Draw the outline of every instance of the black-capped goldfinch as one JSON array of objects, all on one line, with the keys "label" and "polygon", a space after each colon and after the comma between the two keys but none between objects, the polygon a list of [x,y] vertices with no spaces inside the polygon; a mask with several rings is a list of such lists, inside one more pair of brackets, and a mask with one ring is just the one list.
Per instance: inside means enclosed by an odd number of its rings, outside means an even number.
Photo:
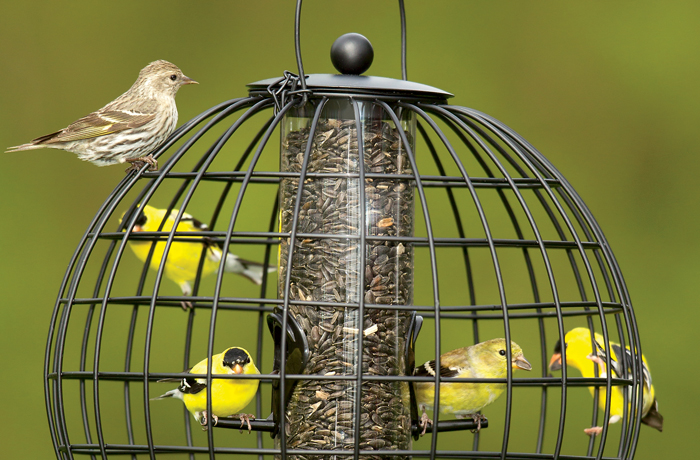
[{"label": "black-capped goldfinch", "polygon": [[[595,376],[595,365],[599,366],[599,375],[602,379],[607,377],[606,364],[606,351],[604,337],[600,334],[594,333],[595,341],[591,342],[591,331],[587,328],[580,327],[571,330],[565,336],[566,362],[580,371],[583,377],[590,378]],[[642,354],[642,381],[643,393],[642,422],[662,432],[663,418],[659,412],[651,376],[646,359]],[[619,344],[610,341],[611,352],[610,356],[613,378],[620,378],[624,375],[623,366],[627,366],[627,373],[631,376],[631,370],[632,357],[629,348],[623,350]],[[610,418],[608,423],[616,423],[622,418],[624,411],[624,389],[620,386],[612,386],[610,398]],[[549,369],[554,371],[562,369],[562,349],[560,341],[558,341],[551,359]],[[605,410],[606,394],[606,387],[599,387],[599,405],[601,409]],[[599,435],[602,431],[602,427],[597,426],[583,430],[587,435]],[[630,403],[635,399],[630,387],[628,395]],[[591,394],[595,393],[595,387],[589,387]]]},{"label": "black-capped goldfinch", "polygon": [[[170,246],[164,269],[165,276],[179,285],[184,296],[192,295],[192,289],[190,284],[196,277],[203,249],[206,248],[205,259],[202,269],[202,278],[217,270],[222,256],[222,250],[220,246],[205,237],[193,236],[177,238],[191,238],[194,242],[173,241]],[[134,225],[133,232],[156,232],[165,218],[161,231],[166,232],[171,231],[179,210],[173,209],[166,218],[166,210],[146,205]],[[262,264],[242,259],[229,252],[226,258],[224,271],[239,274],[257,284],[261,284],[264,268]],[[185,212],[182,217],[177,227],[177,232],[187,232],[208,231],[208,226]],[[153,241],[133,239],[129,241],[129,246],[141,261],[145,261],[151,249]],[[151,269],[158,270],[162,259],[166,244],[165,240],[159,240],[156,244],[150,263]],[[184,309],[193,307],[190,302],[181,302]],[[275,271],[276,267],[268,267],[268,272]]]},{"label": "black-capped goldfinch", "polygon": [[[245,349],[238,347],[231,347],[216,355],[212,356],[212,386],[211,390],[212,400],[212,415],[213,425],[217,424],[219,417],[226,417],[235,416],[241,418],[241,429],[246,424],[250,432],[250,419],[255,419],[252,414],[239,414],[250,402],[256,394],[259,382],[257,379],[228,379],[214,378],[218,375],[258,375],[259,371],[254,364],[251,356]],[[172,397],[183,400],[186,407],[198,422],[203,426],[207,426],[207,391],[205,378],[195,378],[186,376],[181,379],[163,379],[158,382],[175,381],[180,381],[180,386],[154,399],[155,400]],[[189,370],[187,374],[207,374],[208,360],[204,359]]]},{"label": "black-capped goldfinch", "polygon": [[[507,361],[506,342],[504,338],[498,338],[448,352],[440,356],[440,376],[445,378],[440,385],[440,413],[461,418],[471,417],[478,425],[476,431],[480,430],[482,417],[478,412],[483,408],[493,402],[502,394],[506,387],[506,383],[448,383],[449,377],[468,378],[506,378],[508,365],[515,369],[531,370],[531,365],[524,357],[522,349],[515,343],[511,341],[511,362]],[[426,413],[426,409],[432,410],[434,402],[434,382],[414,382],[414,386],[417,402],[422,411],[420,426],[425,434],[428,423],[432,423]],[[434,377],[436,372],[434,359],[415,369],[414,376],[423,376]]]}]

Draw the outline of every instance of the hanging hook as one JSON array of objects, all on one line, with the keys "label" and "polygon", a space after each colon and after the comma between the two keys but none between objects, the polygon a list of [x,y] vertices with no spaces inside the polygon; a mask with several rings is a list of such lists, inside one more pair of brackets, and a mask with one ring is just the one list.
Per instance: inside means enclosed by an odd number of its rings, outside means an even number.
[{"label": "hanging hook", "polygon": [[307,90],[301,54],[300,35],[300,28],[301,14],[302,0],[297,0],[295,16],[295,30],[294,34],[295,42],[295,51],[298,70],[298,75],[303,93],[302,96],[301,106],[305,105],[307,101],[307,96],[306,92]]},{"label": "hanging hook", "polygon": [[278,78],[267,86],[266,90],[273,98],[275,109],[275,114],[277,114],[286,103],[288,97],[292,96],[303,95],[298,105],[303,106],[307,101],[308,95],[312,91],[307,89],[296,90],[299,83],[299,77],[290,71],[285,70],[282,77]]},{"label": "hanging hook", "polygon": [[402,76],[402,80],[407,80],[407,45],[406,18],[405,13],[404,0],[399,0],[400,15],[401,27],[401,56]]}]

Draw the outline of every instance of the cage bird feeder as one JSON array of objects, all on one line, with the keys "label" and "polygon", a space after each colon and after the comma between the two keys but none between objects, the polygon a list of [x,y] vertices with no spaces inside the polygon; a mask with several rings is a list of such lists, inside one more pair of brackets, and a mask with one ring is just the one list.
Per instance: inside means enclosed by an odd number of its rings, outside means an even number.
[{"label": "cage bird feeder", "polygon": [[[94,458],[257,454],[282,458],[404,458],[414,457],[497,458],[633,458],[640,427],[642,374],[641,345],[632,307],[622,274],[604,235],[584,202],[554,166],[516,132],[483,112],[449,104],[450,93],[406,79],[405,17],[401,1],[403,80],[362,75],[373,62],[370,42],[355,33],[340,37],[332,47],[331,58],[340,75],[304,75],[299,44],[300,0],[295,23],[298,73],[249,84],[249,96],[220,103],[184,124],[155,153],[162,169],[128,174],[103,204],[84,235],[70,263],[55,306],[46,350],[45,393],[50,430],[57,459]],[[428,377],[411,377],[417,356],[436,360],[450,342],[465,346],[498,336],[518,341],[533,364],[534,375],[515,378],[509,368],[503,405],[490,410],[481,431],[472,435],[473,420],[449,420],[435,413],[425,441],[417,444],[418,414],[411,382]],[[186,409],[183,418],[167,416],[163,404],[150,401],[160,390],[158,379],[176,377],[203,357],[219,353],[219,344],[248,346],[263,374],[255,408],[256,447],[236,431],[239,421],[222,419],[202,435]],[[582,325],[630,348],[630,361],[620,377],[580,378],[563,368],[561,375],[551,376],[546,365],[555,343],[574,325]],[[586,413],[584,424],[609,419],[610,409],[599,409],[600,391],[587,398],[587,388],[623,388],[628,406],[617,429],[605,428],[598,441],[567,432],[575,408]],[[220,247],[221,258],[243,253],[277,269],[277,275],[265,274],[257,295],[246,281],[224,273],[224,263],[206,280],[202,269],[208,246]],[[192,295],[173,295],[164,264],[182,242],[198,242],[198,269],[192,280]],[[146,232],[135,231],[145,205],[166,209],[176,224]],[[149,257],[138,265],[127,247],[135,241],[150,243]],[[229,343],[232,329],[252,331],[256,344]],[[190,214],[208,224],[187,232],[176,229]],[[463,431],[457,442],[441,432]],[[194,307],[185,313],[179,306],[185,301]],[[211,384],[211,368],[202,379]],[[423,341],[416,341],[423,322]],[[271,402],[261,396],[270,390]]]}]

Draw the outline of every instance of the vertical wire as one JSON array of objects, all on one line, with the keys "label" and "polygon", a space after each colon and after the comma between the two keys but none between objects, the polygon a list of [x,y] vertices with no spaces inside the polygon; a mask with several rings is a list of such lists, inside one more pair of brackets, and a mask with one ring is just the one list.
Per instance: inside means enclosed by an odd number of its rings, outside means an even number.
[{"label": "vertical wire", "polygon": [[[479,215],[488,243],[495,273],[503,315],[503,320],[506,345],[506,355],[508,363],[512,361],[511,342],[509,320],[505,289],[497,253],[490,228],[479,198],[473,184],[453,147],[445,135],[439,128],[435,122],[420,108],[416,106],[408,104],[402,104],[415,112],[423,118],[438,135],[450,154],[468,186]],[[501,459],[505,459],[509,437],[512,399],[512,370],[511,366],[507,366],[506,385],[506,416],[504,422],[505,427],[502,447],[500,455]]]},{"label": "vertical wire", "polygon": [[[487,132],[479,125],[464,115],[457,112],[457,116],[483,137],[491,146],[500,152],[514,169],[524,177],[528,177],[527,172],[515,161],[511,157],[507,151],[491,138],[489,132],[495,133],[499,137],[506,135],[491,131]],[[564,231],[551,208],[539,190],[534,190],[535,195],[552,223],[559,237],[563,242],[567,239]],[[537,452],[541,451],[543,442],[547,401],[546,394],[547,387],[543,385],[541,407],[540,426],[538,431]],[[585,301],[587,297],[578,266],[570,249],[566,250],[581,297]],[[538,319],[540,330],[540,344],[543,366],[543,377],[546,377],[546,338],[544,334],[544,322],[542,316]],[[533,270],[527,248],[523,249],[532,282],[535,297],[535,302],[539,302],[535,282]],[[462,132],[453,125],[449,125],[453,130],[472,151],[476,156],[476,153]],[[597,398],[594,397],[594,404],[593,417],[597,419]],[[592,443],[595,439],[591,439],[588,455],[591,455]],[[507,207],[512,220],[512,213],[508,204],[504,203]],[[489,168],[485,163],[480,162],[483,168]],[[519,238],[523,238],[517,228]],[[541,312],[541,308],[537,308],[537,312]],[[489,177],[494,177],[489,172]],[[586,311],[590,307],[584,307]]]},{"label": "vertical wire", "polygon": [[[450,119],[442,119],[469,149],[489,178],[495,177],[489,166],[469,139]],[[513,208],[502,189],[498,188],[496,192],[500,199],[513,226],[517,239],[524,240],[525,236]],[[464,121],[476,131],[491,145],[504,155],[506,159],[523,177],[527,177],[526,172],[495,142],[491,136],[477,125],[460,117]],[[533,300],[537,305],[541,301],[532,259],[528,248],[523,246],[522,251],[532,290]],[[536,452],[541,452],[543,443],[546,408],[546,386],[543,386],[538,434],[536,445]],[[540,347],[542,366],[542,378],[546,377],[547,351],[543,317],[537,317],[540,340]],[[492,155],[491,160],[499,166],[499,171],[505,174],[505,169]],[[542,309],[538,307],[536,311],[541,314]]]},{"label": "vertical wire", "polygon": [[[204,131],[208,130],[235,111],[251,102],[244,99],[235,99],[218,105],[194,118],[195,123],[189,122],[182,126],[193,126],[212,114],[220,111],[205,127],[193,136],[198,139]],[[125,363],[125,372],[130,371],[136,319],[139,305],[135,304],[132,313],[132,318],[129,330]],[[185,336],[185,349],[183,359],[183,369],[188,369],[190,360],[190,353],[194,316],[194,310],[189,312]],[[133,428],[130,406],[130,382],[125,380],[124,385],[126,421],[128,439],[132,445],[134,441]],[[155,239],[144,261],[144,267],[141,274],[136,294],[141,296],[156,246]],[[192,438],[190,418],[187,409],[183,405],[186,441],[188,446],[192,447]],[[190,181],[186,179],[175,193],[168,209],[168,215],[185,191]],[[203,252],[195,279],[192,295],[195,296],[198,290],[204,259],[204,250]],[[146,186],[137,197],[125,215],[135,212],[136,204],[142,200],[148,189]],[[212,146],[193,168],[193,172],[201,168],[211,151]],[[176,161],[191,143],[188,142],[171,157],[170,161]],[[107,258],[112,253],[116,242],[112,242]],[[165,222],[161,222],[157,230],[162,229]],[[194,454],[189,452],[190,459],[194,460]],[[120,227],[125,227],[125,221]]]},{"label": "vertical wire", "polygon": [[[185,195],[181,206],[173,220],[172,227],[168,234],[154,282],[153,294],[151,298],[148,317],[144,357],[144,410],[146,421],[146,434],[150,457],[155,457],[150,419],[149,392],[149,379],[150,353],[157,295],[164,274],[165,266],[170,248],[186,208],[207,169],[223,146],[238,128],[250,117],[270,105],[269,101],[259,100],[234,123],[217,141],[215,146],[209,150],[205,156],[206,160],[201,163],[198,173],[192,181],[189,190]],[[208,355],[208,373],[209,377],[207,385],[208,407],[208,427],[211,425],[210,389],[211,361],[211,349]],[[120,256],[123,251],[128,233],[133,229],[137,215],[135,212],[130,221],[127,233],[123,239],[120,249]],[[160,226],[161,229],[166,221],[170,219],[174,210],[175,199],[166,211],[165,217]],[[162,180],[179,158],[174,161],[169,162],[159,179]],[[238,108],[235,105],[219,115],[226,116]],[[214,455],[210,431],[209,435],[210,441],[209,450],[211,459]],[[241,100],[241,106],[251,103],[253,99]],[[221,269],[225,265],[222,257]],[[199,131],[194,137],[203,133]],[[211,125],[214,121],[213,119],[207,126]],[[215,311],[211,314],[215,317]],[[114,274],[113,270],[110,281]],[[187,143],[182,148],[186,148]],[[151,193],[146,199],[150,198]]]},{"label": "vertical wire", "polygon": [[[553,197],[553,193],[539,173],[542,169],[536,168],[523,152],[513,145],[513,140],[504,135],[499,135],[497,130],[484,121],[480,113],[470,109],[460,108],[453,108],[457,115],[462,114],[474,117],[479,120],[482,124],[492,132],[498,135],[500,139],[509,144],[515,153],[519,153],[521,159],[537,177],[555,205],[559,202]],[[561,447],[560,443],[563,437],[563,426],[565,414],[567,379],[566,371],[567,367],[563,365],[562,370],[562,412],[560,410],[560,417],[559,432],[555,452],[558,456]],[[583,254],[584,252],[571,224],[568,220],[566,215],[559,205],[557,208],[577,243],[579,252]],[[563,319],[558,308],[557,316],[560,338],[560,343],[565,343],[564,338]],[[505,126],[496,120],[489,118],[497,127],[502,129]],[[566,363],[566,350],[563,346],[562,357],[562,362]],[[597,413],[597,399],[594,397],[594,417]],[[580,291],[583,290],[579,275],[576,276]],[[572,264],[575,274],[578,273],[576,265],[572,258]],[[602,307],[599,301],[599,315],[603,318]],[[591,455],[592,444],[593,440],[590,441],[588,455]],[[588,315],[589,327],[592,331],[592,325],[590,317]],[[548,212],[553,222],[557,222],[553,219],[553,213]],[[550,280],[553,281],[553,274],[549,273]],[[592,277],[592,273],[589,269],[588,275]],[[554,174],[553,177],[561,177],[560,175]],[[563,239],[563,233],[561,230],[560,235]],[[533,160],[537,161],[537,158],[533,156]],[[558,294],[554,301],[558,301]],[[513,134],[509,130],[507,134]],[[549,209],[547,205],[545,208]]]},{"label": "vertical wire", "polygon": [[[129,373],[132,356],[133,346],[135,336],[135,331],[137,319],[138,305],[133,305],[132,312],[127,339],[127,348],[125,358],[124,371]],[[127,437],[129,444],[134,444],[135,440],[133,430],[133,426],[131,410],[131,400],[130,383],[127,381],[124,382],[124,398],[125,414]],[[135,456],[132,456],[133,460],[137,460]]]},{"label": "vertical wire", "polygon": [[[286,349],[287,331],[290,297],[291,272],[297,231],[298,220],[303,190],[303,185],[305,180],[315,132],[321,112],[329,99],[324,97],[316,108],[310,128],[309,135],[303,158],[298,180],[298,189],[293,212],[292,225],[289,235],[289,246],[286,263],[283,300],[282,332],[280,342],[281,355],[279,392],[281,396],[279,402],[280,406],[279,411],[280,416],[279,425],[280,447],[280,455],[284,460],[287,456],[285,419],[286,369]],[[282,260],[279,261],[281,267]]]},{"label": "vertical wire", "polygon": [[297,0],[295,15],[294,40],[295,44],[295,53],[299,77],[301,87],[304,92],[304,98],[301,104],[303,105],[306,101],[306,94],[305,92],[307,88],[301,54],[300,33],[301,12],[302,6],[302,0]]},{"label": "vertical wire", "polygon": [[[435,350],[436,348],[435,370],[440,368],[441,331],[440,320],[440,302],[435,245],[432,228],[432,225],[427,204],[427,200],[418,169],[415,154],[409,143],[405,133],[401,127],[401,123],[396,114],[385,102],[377,99],[376,104],[382,107],[394,123],[402,142],[405,146],[407,156],[411,164],[412,170],[422,207],[423,215],[425,221],[431,266],[431,270],[435,319]],[[431,460],[435,460],[437,447],[437,423],[439,416],[440,372],[436,372],[435,378],[434,405],[434,412],[435,422],[432,427],[432,434],[430,454]]]},{"label": "vertical wire", "polygon": [[[596,220],[573,188],[551,163],[524,139],[507,126],[487,115],[479,115],[509,134],[513,139],[517,143],[530,153],[535,161],[539,162],[541,166],[559,179],[564,189],[583,216],[600,243],[600,248],[610,265],[610,270],[615,282],[617,290],[620,294],[623,314],[626,321],[628,333],[638,335],[636,323],[624,279],[610,248]],[[641,414],[637,414],[635,418],[635,427],[633,435],[628,444],[630,450],[634,452],[638,439]],[[641,355],[637,358],[632,370],[633,386],[637,387],[642,364]],[[610,293],[609,280],[604,267],[601,269]],[[602,457],[602,447],[604,443],[604,436],[602,439],[598,457]],[[599,295],[597,284],[593,282],[594,294]],[[643,403],[643,394],[638,397],[639,408]],[[601,314],[604,331],[606,333],[606,324],[604,316]],[[603,436],[607,434],[607,424],[604,424]],[[606,388],[610,387],[610,381],[606,380]],[[569,200],[565,200],[570,207],[574,209]],[[610,406],[606,405],[606,415]],[[596,258],[600,263],[600,259],[596,253]],[[578,219],[578,213],[574,214]],[[583,261],[587,263],[585,256]],[[583,229],[587,227],[582,224]]]},{"label": "vertical wire", "polygon": [[[472,266],[469,256],[468,247],[462,244],[461,248],[465,266],[467,284],[469,293],[470,305],[476,305],[476,297]],[[418,122],[417,127],[424,140],[441,176],[446,176],[446,172],[436,150],[434,145],[420,122]],[[460,213],[451,187],[445,187],[448,198],[457,227],[459,238],[464,239],[466,236]],[[471,310],[471,314],[475,317],[472,320],[472,330],[474,343],[479,343],[478,314],[478,310]],[[473,437],[472,450],[477,452],[479,447],[480,433],[476,432]]]},{"label": "vertical wire", "polygon": [[[190,309],[188,315],[185,338],[182,369],[188,369],[190,361],[195,314],[194,309]],[[183,409],[184,415],[185,432],[186,442],[188,447],[193,447],[193,442],[191,420],[190,414],[185,405]],[[194,452],[190,449],[189,454],[190,460],[195,460]]]},{"label": "vertical wire", "polygon": [[[553,295],[558,318],[560,335],[563,335],[563,324],[561,318],[561,310],[558,290],[553,275],[553,271],[543,240],[532,215],[522,195],[510,176],[508,175],[506,170],[502,167],[493,154],[474,134],[470,132],[469,128],[460,121],[456,122],[462,126],[481,146],[499,168],[509,183],[524,211],[536,236],[544,261]],[[562,402],[563,406],[560,415],[560,428],[555,453],[557,456],[560,448],[560,442],[563,435],[563,423],[565,412],[565,389],[563,386],[562,397]],[[563,366],[563,375],[562,380],[565,381],[565,366]],[[494,134],[498,135],[497,131],[491,130]],[[564,343],[563,336],[560,342]]]},{"label": "vertical wire", "polygon": [[[600,269],[612,303],[616,301],[615,290],[611,284],[608,269],[614,278],[616,287],[619,291],[621,304],[625,311],[624,315],[625,327],[631,342],[638,341],[638,332],[631,304],[627,304],[629,298],[622,274],[612,253],[609,248],[603,236],[601,243],[604,247],[600,250],[594,248],[593,253]],[[594,239],[590,232],[596,232],[602,236],[602,232],[594,218],[580,198],[575,195],[571,196],[566,193],[573,193],[565,189],[560,195],[572,212],[590,241]],[[641,421],[641,412],[643,405],[643,393],[637,402],[638,413],[635,414],[634,423],[630,423],[625,431],[627,405],[625,401],[622,432],[626,431],[620,440],[619,456],[626,452],[633,456],[637,444]],[[638,381],[635,376],[643,375],[641,355],[632,360],[636,365],[632,367],[632,378],[634,382],[633,386],[636,387]],[[619,315],[614,315],[619,329],[623,328],[620,322]],[[619,334],[624,350],[624,333],[620,329]],[[629,317],[626,313],[629,308]]]},{"label": "vertical wire", "polygon": [[[217,275],[212,302],[212,311],[209,329],[208,348],[207,355],[209,358],[206,377],[207,387],[207,411],[210,415],[207,419],[209,450],[210,458],[214,460],[214,448],[212,424],[212,397],[211,393],[212,371],[212,359],[215,329],[224,271],[225,265],[225,261],[229,253],[230,244],[234,227],[237,220],[243,198],[255,167],[270,137],[280,121],[292,105],[291,101],[276,114],[273,121],[266,130],[251,160],[250,164],[242,181],[231,216],[222,249],[221,262],[217,271]],[[268,106],[270,101],[265,101]]]},{"label": "vertical wire", "polygon": [[[86,323],[84,330],[80,356],[79,369],[81,371],[85,371],[85,367],[87,354],[87,348],[89,344],[89,338],[90,326],[95,307],[95,304],[91,304],[88,308]],[[79,382],[80,398],[80,405],[83,422],[83,427],[85,434],[87,444],[92,444],[89,422],[89,417],[87,411],[87,404],[85,386],[85,380],[81,379]],[[99,292],[94,292],[93,297],[98,297]],[[103,269],[106,265],[107,259],[103,266]],[[94,460],[95,458],[92,454],[91,457]]]},{"label": "vertical wire", "polygon": [[[258,131],[231,171],[239,171],[247,160],[253,150],[260,140],[263,135],[269,128],[273,121],[274,117],[270,117],[267,121]],[[209,227],[213,229],[217,221],[224,203],[233,185],[233,182],[227,182],[216,205],[210,222]],[[255,361],[261,368],[262,358],[262,324],[264,313],[261,309],[259,314],[258,337],[258,348]],[[269,242],[266,247],[263,270],[263,278],[261,288],[261,298],[263,297],[266,289],[267,273],[267,261],[269,258]],[[204,263],[204,259],[202,256],[198,270],[198,276],[194,286],[192,295],[195,297],[198,291],[199,277]],[[184,407],[188,438],[188,445],[191,445],[191,439],[190,420],[188,412]],[[261,392],[260,387],[256,395],[256,413],[258,416],[262,412],[261,405]],[[262,448],[262,435],[259,431],[257,434],[258,442],[258,447]],[[274,217],[275,211],[273,211],[273,223],[270,225],[274,225]],[[189,354],[189,348],[187,348],[187,354]],[[207,248],[203,248],[203,257],[205,249]],[[272,226],[269,231],[273,230]]]},{"label": "vertical wire", "polygon": [[[556,286],[543,242],[531,213],[513,180],[507,173],[504,168],[488,148],[465,124],[443,107],[431,107],[430,110],[435,112],[442,118],[446,118],[457,124],[475,140],[505,177],[521,205],[535,234],[547,268],[557,310],[559,316],[561,317]],[[506,457],[510,426],[512,394],[512,370],[510,365],[507,369],[507,396],[505,426],[503,444],[501,452],[502,460]],[[501,297],[506,338],[506,342],[510,344],[510,330],[504,288],[496,253],[493,247],[492,252],[492,258],[497,271],[497,280]],[[443,140],[463,176],[468,180],[465,170],[443,133],[431,118],[421,109],[415,106],[408,106],[426,120],[426,121]],[[486,231],[486,235],[492,247],[492,238],[487,223],[483,222]],[[481,216],[480,204],[474,190],[474,199]],[[507,352],[508,361],[512,359],[511,354]],[[469,180],[470,191],[474,188]]]},{"label": "vertical wire", "polygon": [[[259,368],[262,369],[262,364],[263,351],[263,336],[265,312],[261,309],[259,312],[258,323],[258,342],[256,360],[259,364]],[[261,298],[264,298],[267,288],[267,281],[268,277],[267,268],[272,246],[272,243],[267,243],[265,249],[263,272],[263,281],[261,285]],[[267,232],[273,232],[276,227],[279,205],[279,187],[273,204],[271,217]],[[256,395],[256,414],[262,414],[262,392],[260,386]],[[262,432],[257,432],[257,446],[260,450],[263,447]],[[264,455],[259,453],[258,460],[264,460]],[[260,307],[264,307],[264,303],[260,303]]]},{"label": "vertical wire", "polygon": [[359,270],[358,297],[359,306],[358,315],[358,335],[356,378],[355,408],[353,458],[359,460],[360,431],[362,406],[361,401],[363,369],[363,340],[365,296],[365,270],[367,250],[366,245],[366,237],[369,230],[366,218],[366,195],[364,141],[364,133],[359,104],[355,99],[351,99],[353,107],[356,127],[356,134],[358,150],[359,182],[359,212],[360,247]]},{"label": "vertical wire", "polygon": [[[533,165],[531,160],[524,155],[521,156],[522,161],[532,170],[559,212],[572,235],[575,241],[578,251],[582,258],[588,276],[592,286],[599,317],[601,318],[602,334],[606,343],[609,344],[609,339],[606,321],[599,290],[590,264],[587,258],[581,241],[574,228],[568,216],[564,211],[560,202],[556,199],[555,195],[540,173]],[[516,138],[504,137],[501,139],[511,148],[516,152],[520,151],[516,143],[527,149],[533,157],[538,158],[543,156],[529,145],[525,145]],[[611,373],[607,373],[606,378],[606,402],[604,419],[607,421],[610,415],[611,381]],[[600,460],[603,454],[603,450],[607,436],[608,425],[604,423],[601,435],[599,450],[595,460]],[[486,127],[496,126],[501,127],[502,123],[498,122],[492,123],[493,120],[489,117],[478,117]],[[560,174],[552,167],[550,168],[555,171],[556,177],[559,177],[563,185],[568,185]],[[562,359],[564,363],[566,359],[565,352],[566,347],[562,346]],[[606,357],[606,365],[610,370],[610,357],[608,353]],[[505,131],[510,134],[513,131],[506,127]],[[567,368],[564,365],[562,369]]]},{"label": "vertical wire", "polygon": [[[59,442],[57,437],[56,428],[57,419],[54,415],[56,408],[55,397],[52,404],[51,392],[56,390],[55,380],[50,378],[51,360],[51,353],[57,318],[60,304],[58,304],[53,310],[51,318],[44,359],[44,389],[45,409],[47,414],[52,444],[56,458],[60,460],[63,456],[59,453],[58,444]],[[69,263],[69,268],[73,265]]]},{"label": "vertical wire", "polygon": [[[151,429],[149,399],[149,373],[151,340],[157,295],[164,272],[165,263],[175,234],[185,209],[206,169],[218,150],[210,149],[207,155],[207,160],[201,163],[200,171],[193,180],[189,192],[185,195],[182,206],[174,219],[173,226],[167,237],[160,264],[155,277],[154,290],[150,303],[146,329],[146,337],[144,355],[144,412],[146,424],[146,435],[150,457],[154,459],[155,455]],[[171,158],[166,164],[152,186],[143,196],[143,202],[147,203],[155,192],[158,187],[165,179],[168,173],[181,157],[208,129],[239,108],[247,106],[255,102],[256,98],[242,98],[236,100],[190,138]],[[127,241],[133,229],[139,213],[133,212],[129,221],[124,227],[125,232],[118,249],[114,264],[106,289],[103,310],[113,282],[117,266],[125,249]],[[253,114],[270,104],[260,100],[237,120],[232,127],[226,131],[232,135],[236,128]],[[176,201],[177,196],[166,211],[166,216],[170,216]],[[219,149],[228,138],[220,138]],[[155,242],[148,257],[152,256],[156,244]],[[158,227],[163,228],[165,220]]]},{"label": "vertical wire", "polygon": [[401,58],[402,76],[402,80],[407,80],[407,41],[406,18],[405,11],[404,0],[399,0],[400,15],[401,27]]},{"label": "vertical wire", "polygon": [[[63,352],[68,321],[75,293],[89,256],[96,243],[96,239],[90,236],[104,214],[107,213],[108,218],[114,210],[114,203],[120,201],[139,179],[139,175],[127,175],[104,202],[96,214],[82,238],[70,262],[62,283],[52,319],[52,327],[49,332],[45,365],[45,375],[48,375],[53,337],[56,321],[61,304],[65,302],[57,332],[57,336],[54,348],[54,355],[53,366],[56,379],[49,390],[47,379],[45,386],[45,395],[48,410],[50,402],[50,389],[54,394],[55,408],[58,427],[50,426],[55,450],[58,458],[58,446],[59,436],[65,440],[68,458],[73,458],[66,430],[66,423],[62,392],[62,372]],[[235,99],[220,104],[200,114],[177,129],[153,155],[157,156],[167,149],[188,132],[190,128],[208,117],[240,99]],[[70,284],[66,298],[61,298],[68,284],[70,278]]]},{"label": "vertical wire", "polygon": [[[61,302],[66,301],[62,312],[54,351],[55,355],[53,365],[56,375],[54,399],[56,403],[57,417],[59,421],[60,435],[64,440],[67,451],[68,459],[74,459],[68,436],[65,409],[63,402],[63,384],[62,371],[66,334],[73,304],[80,280],[90,254],[98,239],[90,234],[97,228],[103,228],[109,215],[108,209],[109,199],[103,203],[89,226],[76,250],[71,266],[67,272],[56,303],[56,309],[60,308]],[[123,188],[133,180],[124,179],[116,188],[113,194],[125,193]],[[75,269],[71,278],[67,293],[64,299],[60,297],[65,291],[65,284],[69,279],[71,268]]]}]

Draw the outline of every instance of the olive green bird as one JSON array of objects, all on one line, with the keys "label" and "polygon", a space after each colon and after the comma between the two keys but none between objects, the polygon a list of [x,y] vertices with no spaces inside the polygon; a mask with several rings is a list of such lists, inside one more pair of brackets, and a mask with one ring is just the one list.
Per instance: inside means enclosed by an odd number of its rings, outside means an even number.
[{"label": "olive green bird", "polygon": [[[515,369],[531,370],[532,366],[524,357],[522,349],[515,342],[511,342],[511,362],[507,361],[506,342],[504,338],[497,338],[470,346],[453,350],[440,356],[440,366],[439,373],[441,377],[439,400],[440,414],[453,415],[457,418],[471,418],[478,424],[475,431],[479,431],[483,417],[479,411],[496,400],[506,389],[506,383],[449,383],[449,377],[468,378],[506,378],[508,365]],[[417,402],[422,411],[420,426],[422,430],[421,435],[425,434],[428,424],[432,424],[432,420],[426,415],[426,410],[432,410],[435,397],[434,382],[414,382],[414,386]],[[413,376],[435,377],[436,373],[434,359],[415,369]]]}]

